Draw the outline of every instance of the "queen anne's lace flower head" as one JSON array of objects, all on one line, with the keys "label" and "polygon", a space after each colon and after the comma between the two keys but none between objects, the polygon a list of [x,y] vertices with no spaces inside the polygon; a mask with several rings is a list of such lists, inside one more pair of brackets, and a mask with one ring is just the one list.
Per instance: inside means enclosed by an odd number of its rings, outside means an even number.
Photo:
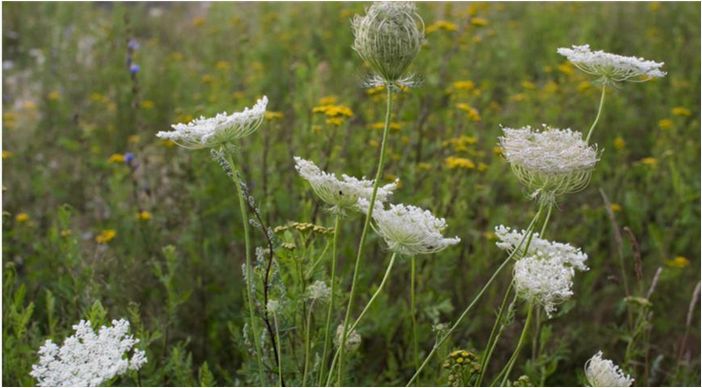
[{"label": "queen anne's lace flower head", "polygon": [[325,302],[330,299],[331,293],[331,289],[327,286],[325,282],[320,280],[318,280],[313,283],[307,287],[307,299],[314,301]]},{"label": "queen anne's lace flower head", "polygon": [[210,118],[201,117],[186,124],[181,123],[172,125],[173,131],[159,131],[156,136],[161,138],[170,140],[183,147],[191,149],[211,148],[226,144],[251,134],[259,128],[264,118],[268,100],[265,95],[251,108],[246,108],[241,112],[237,112],[229,115],[225,112]]},{"label": "queen anne's lace flower head", "polygon": [[545,125],[542,131],[533,130],[530,126],[515,129],[511,128],[503,128],[504,136],[499,138],[502,152],[518,179],[531,191],[533,198],[537,196],[543,201],[553,201],[559,195],[576,192],[585,188],[589,182],[593,170],[598,160],[597,150],[595,146],[590,146],[584,141],[580,132],[564,129],[552,128]]},{"label": "queen anne's lace flower head", "polygon": [[[295,156],[296,169],[303,178],[309,182],[314,192],[326,203],[332,206],[331,211],[341,215],[347,210],[352,210],[356,209],[356,204],[359,199],[365,199],[370,201],[373,189],[373,180],[359,179],[345,175],[339,180],[335,174],[331,174],[323,171],[312,162]],[[384,202],[390,197],[397,186],[397,182],[378,187],[376,195],[376,204]]]},{"label": "queen anne's lace flower head", "polygon": [[549,317],[556,310],[556,306],[566,300],[573,295],[572,289],[574,272],[573,268],[564,266],[557,257],[541,254],[526,256],[517,261],[514,266],[514,285],[516,293],[528,302],[537,304],[542,306]]},{"label": "queen anne's lace flower head", "polygon": [[499,240],[496,244],[499,248],[511,252],[519,247],[518,257],[540,254],[556,258],[566,267],[571,267],[580,271],[586,271],[589,269],[585,263],[589,257],[582,250],[567,243],[553,242],[540,238],[539,233],[533,233],[527,251],[523,250],[527,245],[527,232],[524,230],[519,231],[499,224],[495,229],[495,234]]},{"label": "queen anne's lace flower head", "polygon": [[[358,334],[356,330],[352,330],[347,334],[346,339],[346,343],[345,350],[352,352],[358,349],[362,341],[362,337]],[[341,343],[343,336],[344,329],[344,325],[341,324],[337,326],[336,335],[334,339],[334,343],[338,348]]]},{"label": "queen anne's lace flower head", "polygon": [[586,377],[590,385],[594,387],[628,387],[632,385],[635,380],[628,375],[625,375],[621,369],[610,360],[602,358],[603,353],[600,351],[585,363],[585,371]]},{"label": "queen anne's lace flower head", "polygon": [[624,56],[598,51],[592,52],[588,44],[579,46],[573,44],[572,48],[559,48],[557,52],[564,56],[578,68],[588,74],[596,76],[600,82],[608,84],[626,81],[646,81],[655,78],[665,77],[666,73],[660,70],[664,63],[659,63],[641,58]]},{"label": "queen anne's lace flower head", "polygon": [[417,14],[415,5],[411,2],[395,1],[375,2],[366,12],[364,16],[356,15],[352,21],[352,27],[355,39],[352,47],[367,64],[387,83],[392,83],[401,79],[405,72],[420,50],[424,40],[424,25],[421,17]]},{"label": "queen anne's lace flower head", "polygon": [[[373,227],[379,235],[381,235],[392,251],[402,255],[410,256],[435,253],[460,242],[460,237],[446,238],[441,234],[447,225],[444,219],[435,217],[430,211],[413,206],[390,204],[390,208],[386,209],[382,206],[376,206],[373,211]],[[364,211],[368,211],[369,201],[361,199],[357,206]]]},{"label": "queen anne's lace flower head", "polygon": [[60,348],[49,339],[39,350],[39,362],[33,366],[30,375],[36,379],[39,386],[97,386],[113,377],[121,375],[130,370],[137,370],[148,361],[144,351],[135,349],[130,359],[128,353],[139,341],[128,334],[129,328],[129,321],[123,320],[112,320],[112,327],[102,326],[97,334],[93,330],[89,321],[81,321],[73,327],[75,334],[65,339],[64,344]]}]

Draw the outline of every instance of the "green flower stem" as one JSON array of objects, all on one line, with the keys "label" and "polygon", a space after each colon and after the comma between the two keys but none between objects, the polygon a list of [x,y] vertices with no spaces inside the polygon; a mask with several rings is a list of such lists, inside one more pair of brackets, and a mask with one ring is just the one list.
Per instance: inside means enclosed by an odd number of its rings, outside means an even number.
[{"label": "green flower stem", "polygon": [[[513,288],[513,282],[511,282],[505,294],[494,325],[491,331],[487,347],[483,355],[480,374],[476,386],[481,386],[483,380],[491,357],[503,330],[501,325],[503,316],[507,305],[508,298]],[[516,293],[513,300],[513,303],[516,298]]]},{"label": "green flower stem", "polygon": [[597,124],[601,114],[605,98],[606,86],[607,85],[603,84],[602,89],[600,101],[598,111],[595,119],[588,132],[585,142],[588,143],[594,129]]},{"label": "green flower stem", "polygon": [[246,201],[239,179],[239,172],[234,161],[232,153],[227,150],[225,152],[228,163],[231,169],[231,178],[236,187],[239,201],[242,224],[244,229],[245,249],[246,271],[246,296],[248,307],[252,339],[254,343],[258,368],[259,380],[260,384],[265,385],[264,375],[263,374],[264,368],[261,355],[262,353],[258,337],[254,311],[254,300],[251,292],[252,288],[253,274],[251,260],[251,246],[248,216]]},{"label": "green flower stem", "polygon": [[531,302],[528,307],[528,311],[526,320],[516,348],[513,354],[508,362],[505,367],[506,369],[498,375],[498,380],[500,375],[504,375],[500,384],[500,386],[505,386],[509,378],[512,369],[518,358],[519,354],[527,336],[528,330],[533,314],[534,307]]},{"label": "green flower stem", "polygon": [[307,316],[306,322],[305,339],[305,359],[302,386],[306,386],[308,370],[309,366],[310,344],[310,334],[311,318],[314,305],[314,300],[310,306]]},{"label": "green flower stem", "polygon": [[281,344],[279,332],[279,327],[277,319],[277,315],[275,311],[273,313],[273,317],[275,329],[275,333],[277,346],[276,353],[277,351],[278,360],[281,360],[281,362],[278,362],[278,383],[280,387],[283,387],[282,370],[282,363]]},{"label": "green flower stem", "polygon": [[415,282],[416,284],[416,261],[414,255],[411,259],[411,265],[410,300],[412,328],[414,365],[415,370],[419,367],[418,350],[417,326],[416,315]]},{"label": "green flower stem", "polygon": [[[541,215],[544,205],[540,205],[538,210],[528,227],[525,235],[520,242],[508,256],[506,260],[500,265],[467,307],[449,330],[434,346],[428,355],[409,381],[405,386],[410,386],[417,378],[421,372],[438,349],[449,337],[462,321],[496,278],[503,268],[510,262],[514,255],[518,252],[525,240],[527,235],[531,236],[535,224]],[[532,240],[529,237],[529,242]]]},{"label": "green flower stem", "polygon": [[355,295],[355,291],[365,240],[369,227],[370,222],[383,169],[386,143],[389,127],[392,104],[392,85],[386,82],[387,97],[385,122],[381,145],[380,154],[371,197],[370,204],[365,220],[357,251],[348,304],[346,310],[343,327],[344,327],[343,336],[340,346],[339,367],[337,385],[341,385],[343,374],[345,346],[348,332],[348,325]]},{"label": "green flower stem", "polygon": [[[375,300],[380,294],[383,289],[386,282],[389,277],[395,261],[396,257],[396,253],[393,253],[385,273],[378,288],[364,308],[359,316],[351,326],[348,331],[353,332],[361,320],[372,305]],[[333,358],[331,367],[330,371],[333,371],[336,362],[340,357],[341,352],[340,351],[342,347],[340,343],[338,348]],[[327,382],[327,386],[330,384],[333,373],[330,372]]]},{"label": "green flower stem", "polygon": [[330,335],[333,312],[334,307],[335,287],[336,282],[335,278],[337,255],[337,243],[340,225],[340,216],[338,213],[335,218],[335,222],[332,246],[331,283],[331,292],[328,307],[325,328],[324,343],[322,357],[320,363],[320,369],[319,373],[318,386],[321,386],[324,379],[324,375],[327,358],[327,354],[331,336]]}]

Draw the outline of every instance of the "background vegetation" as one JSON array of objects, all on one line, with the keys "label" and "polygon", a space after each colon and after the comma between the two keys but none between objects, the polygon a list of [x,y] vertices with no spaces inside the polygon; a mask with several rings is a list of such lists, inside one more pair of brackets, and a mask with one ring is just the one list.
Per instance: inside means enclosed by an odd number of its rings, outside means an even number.
[{"label": "background vegetation", "polygon": [[[60,342],[81,318],[96,322],[129,317],[150,360],[138,376],[125,377],[114,384],[173,385],[253,383],[249,349],[241,335],[245,317],[242,282],[243,240],[235,188],[206,151],[189,152],[154,137],[156,132],[198,116],[243,109],[265,93],[270,99],[268,119],[260,131],[240,143],[240,164],[264,218],[272,227],[305,221],[331,228],[333,220],[292,167],[294,154],[312,160],[328,170],[359,176],[373,175],[384,111],[384,92],[360,87],[367,70],[353,51],[349,18],[367,4],[139,3],[4,3],[3,8],[3,218],[3,385],[33,385],[29,372],[38,348],[48,336]],[[402,179],[393,201],[423,206],[448,220],[447,234],[461,236],[461,245],[417,260],[420,348],[428,352],[434,341],[433,325],[453,321],[505,255],[495,247],[493,229],[499,223],[525,228],[535,209],[495,148],[501,127],[546,124],[585,130],[594,117],[600,92],[556,52],[556,48],[589,42],[593,48],[665,62],[666,78],[641,84],[627,84],[609,94],[594,140],[603,152],[589,188],[562,200],[552,219],[549,238],[581,246],[590,256],[590,271],[576,276],[575,297],[541,327],[540,341],[528,344],[515,373],[527,375],[534,384],[561,385],[583,384],[583,363],[600,349],[631,373],[640,385],[698,385],[700,381],[700,305],[691,304],[700,273],[700,3],[435,3],[418,5],[427,26],[427,42],[413,66],[424,84],[398,96],[385,179]],[[364,341],[352,361],[350,384],[404,385],[413,372],[407,262],[399,262],[384,293],[359,329]],[[440,367],[451,349],[483,350],[510,275],[504,273],[422,376],[420,384],[446,385],[448,373]],[[276,234],[289,244],[282,263],[312,263],[332,236],[296,226]],[[386,264],[388,253],[372,232],[360,279],[359,309],[367,300]],[[340,239],[342,287],[348,289],[361,220],[346,221]],[[497,370],[511,354],[522,323],[509,325],[491,366]],[[330,117],[312,110],[325,103],[347,106],[353,115]],[[646,297],[658,268],[661,272],[647,305],[626,296]],[[289,351],[295,351],[296,323],[289,321]],[[138,70],[127,64],[129,40],[139,42],[131,57]],[[299,286],[281,274],[278,285]]]}]

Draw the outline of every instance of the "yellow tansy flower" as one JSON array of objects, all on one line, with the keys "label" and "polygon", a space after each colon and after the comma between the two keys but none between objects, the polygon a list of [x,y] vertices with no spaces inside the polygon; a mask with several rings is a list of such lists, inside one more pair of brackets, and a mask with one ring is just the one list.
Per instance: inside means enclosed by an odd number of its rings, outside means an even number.
[{"label": "yellow tansy flower", "polygon": [[692,112],[688,109],[684,107],[674,107],[671,112],[672,112],[673,115],[679,116],[683,116],[688,117],[692,115]]},{"label": "yellow tansy flower", "polygon": [[588,81],[582,81],[578,84],[577,89],[577,91],[581,93],[583,93],[591,89],[592,84]]},{"label": "yellow tansy flower", "polygon": [[148,221],[152,219],[152,213],[148,212],[150,211],[143,210],[137,213],[137,219],[141,221]]},{"label": "yellow tansy flower", "polygon": [[659,120],[658,124],[661,129],[669,129],[673,127],[673,121],[670,119],[663,119]]},{"label": "yellow tansy flower", "polygon": [[219,60],[215,65],[216,69],[223,71],[225,71],[229,70],[231,66],[229,62],[227,61]]},{"label": "yellow tansy flower", "polygon": [[326,96],[319,99],[319,105],[333,105],[337,103],[337,97],[335,96]]},{"label": "yellow tansy flower", "polygon": [[566,75],[571,75],[574,73],[574,69],[570,62],[564,62],[558,65],[558,70],[562,73]]},{"label": "yellow tansy flower", "polygon": [[477,109],[476,109],[465,103],[459,103],[455,106],[459,109],[467,113],[470,120],[475,122],[479,122],[481,119],[481,117]]},{"label": "yellow tansy flower", "polygon": [[620,212],[622,209],[621,205],[620,205],[617,203],[611,203],[610,208],[610,210],[614,213]]},{"label": "yellow tansy flower", "polygon": [[21,223],[29,222],[30,218],[28,214],[24,212],[21,212],[17,214],[15,218],[16,222]]},{"label": "yellow tansy flower", "polygon": [[5,160],[10,158],[14,155],[13,152],[5,150],[3,150],[2,153],[2,160]]},{"label": "yellow tansy flower", "polygon": [[455,23],[443,20],[440,20],[435,22],[428,26],[427,26],[426,30],[425,30],[427,34],[435,32],[441,30],[450,31],[450,32],[459,30]]},{"label": "yellow tansy flower", "polygon": [[99,244],[106,244],[113,240],[116,236],[117,234],[116,230],[112,229],[107,229],[102,231],[99,235],[95,237],[95,241]]},{"label": "yellow tansy flower", "polygon": [[613,144],[615,149],[617,150],[621,150],[625,148],[626,144],[624,140],[621,136],[618,136],[614,139]]},{"label": "yellow tansy flower", "polygon": [[322,113],[328,117],[332,118],[333,117],[337,117],[342,116],[349,117],[353,116],[353,112],[349,107],[342,105],[321,105],[313,108],[313,113]]},{"label": "yellow tansy flower", "polygon": [[48,96],[47,96],[50,101],[56,101],[60,100],[61,96],[60,92],[55,90],[49,93]]},{"label": "yellow tansy flower", "polygon": [[536,87],[534,83],[528,80],[526,80],[521,83],[521,84],[523,88],[528,90],[532,90],[536,89]]},{"label": "yellow tansy flower", "polygon": [[114,164],[124,163],[125,159],[125,158],[123,154],[115,153],[110,156],[108,160],[109,163],[116,163]]},{"label": "yellow tansy flower", "polygon": [[344,119],[341,117],[333,117],[326,119],[326,124],[334,126],[340,126],[344,123]]},{"label": "yellow tansy flower", "polygon": [[468,170],[473,169],[477,166],[470,159],[458,157],[450,156],[444,160],[445,166],[449,169],[464,169]]},{"label": "yellow tansy flower", "polygon": [[281,120],[284,116],[283,112],[270,111],[266,111],[264,114],[265,119],[270,120]]},{"label": "yellow tansy flower", "polygon": [[470,19],[470,23],[474,26],[480,27],[487,26],[489,23],[487,19],[478,17],[474,17]]},{"label": "yellow tansy flower", "polygon": [[686,258],[682,256],[678,256],[674,258],[666,261],[666,264],[671,267],[679,268],[683,268],[687,267],[690,263],[690,261]]},{"label": "yellow tansy flower", "polygon": [[475,84],[473,81],[469,80],[465,80],[463,81],[457,81],[452,84],[453,89],[456,90],[460,90],[471,91],[475,89]]},{"label": "yellow tansy flower", "polygon": [[646,157],[642,159],[641,158],[640,162],[645,165],[652,166],[652,167],[657,165],[658,161],[653,157]]}]

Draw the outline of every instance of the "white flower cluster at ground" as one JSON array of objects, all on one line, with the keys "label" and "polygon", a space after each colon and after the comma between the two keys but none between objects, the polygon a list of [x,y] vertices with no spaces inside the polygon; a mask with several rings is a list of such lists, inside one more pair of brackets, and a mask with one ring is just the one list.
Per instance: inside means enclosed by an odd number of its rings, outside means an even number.
[{"label": "white flower cluster at ground", "polygon": [[635,380],[628,375],[625,375],[621,369],[611,361],[602,357],[602,352],[600,351],[588,360],[585,366],[585,371],[586,377],[591,386],[596,387],[628,387],[632,385]]},{"label": "white flower cluster at ground", "polygon": [[127,353],[140,341],[128,335],[129,327],[129,322],[122,319],[112,321],[112,327],[102,326],[96,334],[93,330],[89,321],[81,321],[73,327],[75,334],[65,339],[63,345],[59,347],[49,339],[39,350],[39,362],[33,366],[30,375],[36,379],[39,386],[97,386],[112,378],[123,374],[130,370],[137,370],[148,361],[143,350],[134,350],[130,359]]}]

